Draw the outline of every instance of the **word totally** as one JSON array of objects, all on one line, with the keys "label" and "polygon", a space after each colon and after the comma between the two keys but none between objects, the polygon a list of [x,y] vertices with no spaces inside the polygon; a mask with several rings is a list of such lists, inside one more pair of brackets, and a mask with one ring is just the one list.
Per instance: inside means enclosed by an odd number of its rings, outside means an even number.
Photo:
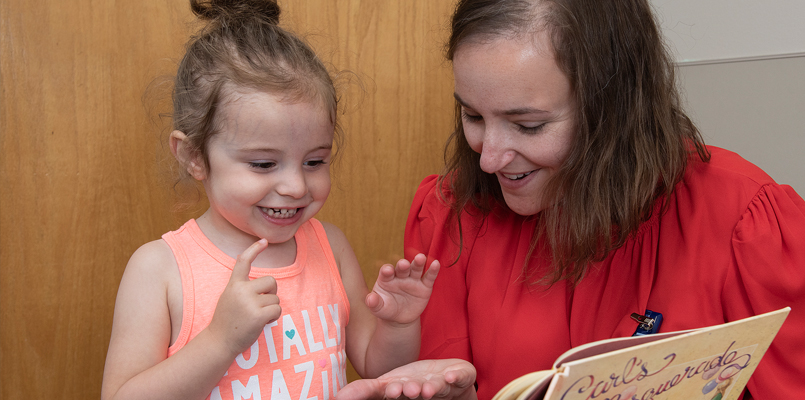
[{"label": "word totally", "polygon": [[338,303],[325,306],[318,306],[312,313],[307,310],[282,315],[280,319],[264,326],[263,333],[248,350],[237,356],[234,362],[220,382],[212,391],[209,398],[213,400],[271,399],[276,400],[327,400],[346,384],[346,356],[342,339],[342,328],[339,316]]}]

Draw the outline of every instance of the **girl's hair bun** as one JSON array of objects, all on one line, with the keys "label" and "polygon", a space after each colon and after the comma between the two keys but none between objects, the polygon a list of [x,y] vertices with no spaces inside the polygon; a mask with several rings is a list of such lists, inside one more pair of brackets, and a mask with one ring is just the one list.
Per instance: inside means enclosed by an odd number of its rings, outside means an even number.
[{"label": "girl's hair bun", "polygon": [[240,17],[259,17],[268,21],[274,24],[278,24],[281,11],[277,1],[273,0],[191,0],[191,9],[195,15],[202,19],[210,21],[223,18]]}]

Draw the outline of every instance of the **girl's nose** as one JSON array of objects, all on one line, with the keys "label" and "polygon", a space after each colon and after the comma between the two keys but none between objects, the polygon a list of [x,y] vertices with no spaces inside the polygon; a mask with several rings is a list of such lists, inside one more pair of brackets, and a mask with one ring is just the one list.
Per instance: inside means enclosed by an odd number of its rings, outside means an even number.
[{"label": "girl's nose", "polygon": [[279,195],[291,197],[297,199],[304,197],[308,191],[304,172],[298,168],[290,168],[284,172],[281,181],[277,186],[277,191]]}]

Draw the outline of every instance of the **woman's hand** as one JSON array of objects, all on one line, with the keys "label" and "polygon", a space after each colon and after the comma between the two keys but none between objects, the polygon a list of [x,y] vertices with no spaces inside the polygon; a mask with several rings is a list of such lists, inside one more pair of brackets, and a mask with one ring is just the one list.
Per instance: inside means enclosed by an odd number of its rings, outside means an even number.
[{"label": "woman's hand", "polygon": [[402,397],[412,399],[444,399],[473,400],[477,399],[474,385],[476,376],[476,370],[469,362],[459,359],[447,359],[445,360],[424,360],[411,363],[395,369],[375,379],[366,379],[355,381],[347,385],[338,392],[336,399],[341,400],[353,400],[394,399]]}]

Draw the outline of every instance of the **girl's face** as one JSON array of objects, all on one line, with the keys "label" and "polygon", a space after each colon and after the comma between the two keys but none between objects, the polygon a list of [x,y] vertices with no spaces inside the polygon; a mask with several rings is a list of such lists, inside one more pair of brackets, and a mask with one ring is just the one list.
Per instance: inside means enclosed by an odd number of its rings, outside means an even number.
[{"label": "girl's face", "polygon": [[218,233],[232,240],[236,240],[247,246],[260,238],[266,238],[270,243],[279,244],[291,240],[298,228],[321,209],[330,191],[329,165],[331,158],[334,127],[323,107],[311,102],[287,102],[272,94],[255,92],[233,94],[222,109],[222,130],[210,139],[207,147],[209,164],[196,178],[203,182],[210,205],[207,215]]},{"label": "girl's face", "polygon": [[569,80],[556,63],[547,32],[542,32],[533,37],[518,40],[502,37],[482,42],[471,42],[472,38],[460,45],[453,58],[453,67],[455,83],[455,97],[461,105],[463,126],[466,139],[473,150],[480,154],[480,166],[483,171],[496,175],[508,208],[521,215],[534,215],[547,208],[542,196],[546,182],[560,167],[568,155],[574,134],[575,103]]}]

